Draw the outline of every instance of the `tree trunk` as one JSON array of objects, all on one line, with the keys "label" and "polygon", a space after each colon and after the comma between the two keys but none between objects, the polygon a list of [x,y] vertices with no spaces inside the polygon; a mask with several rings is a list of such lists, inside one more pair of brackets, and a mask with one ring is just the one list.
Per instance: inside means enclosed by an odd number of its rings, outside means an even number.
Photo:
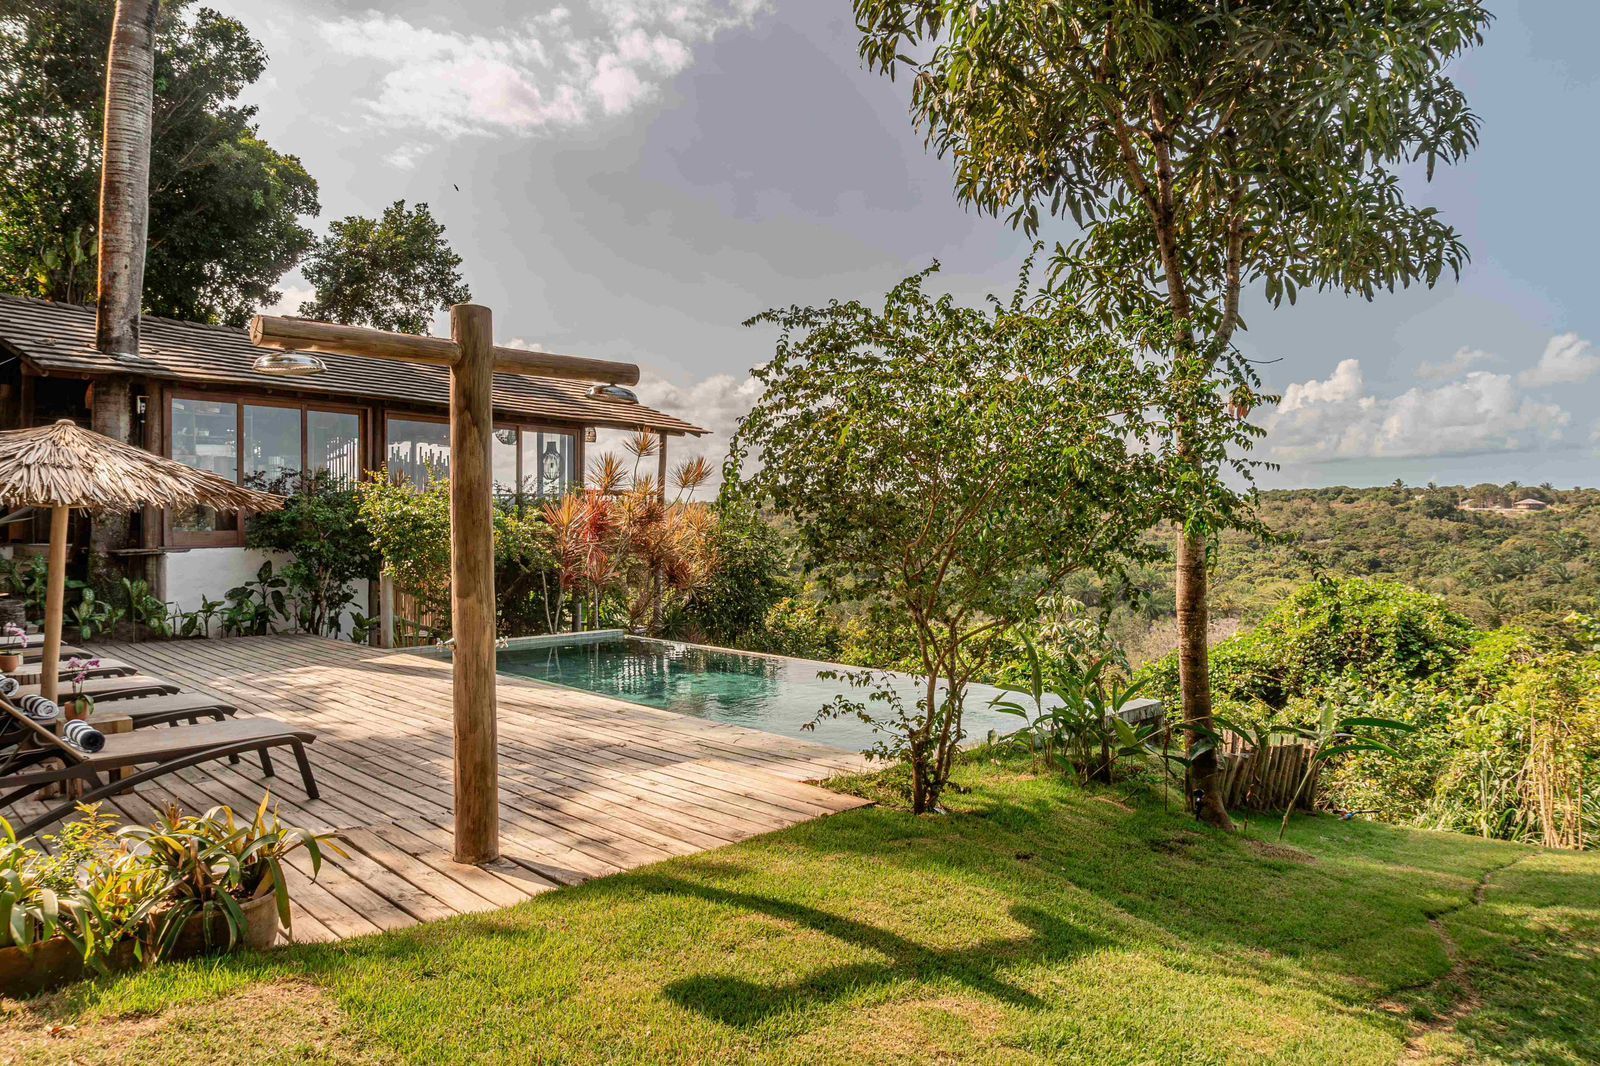
[{"label": "tree trunk", "polygon": [[160,0],[117,0],[107,65],[101,196],[100,203],[96,348],[110,355],[137,355],[148,220],[148,190],[152,128],[155,29]]},{"label": "tree trunk", "polygon": [[[1179,537],[1176,585],[1180,680],[1185,723],[1208,730],[1214,728],[1209,672],[1206,546],[1203,537],[1181,530]],[[1192,765],[1193,787],[1199,795],[1190,797],[1197,815],[1204,822],[1223,828],[1232,827],[1217,781],[1219,764],[1214,746]],[[1185,734],[1186,749],[1192,750],[1199,738],[1193,730]]]},{"label": "tree trunk", "polygon": [[[152,127],[155,32],[160,0],[117,0],[107,64],[101,195],[98,241],[97,349],[114,359],[137,356],[148,221],[148,191]],[[133,442],[128,378],[102,378],[94,387],[92,429],[127,444]],[[91,574],[106,562],[108,551],[127,546],[129,523],[126,514],[93,518],[90,537]]]}]

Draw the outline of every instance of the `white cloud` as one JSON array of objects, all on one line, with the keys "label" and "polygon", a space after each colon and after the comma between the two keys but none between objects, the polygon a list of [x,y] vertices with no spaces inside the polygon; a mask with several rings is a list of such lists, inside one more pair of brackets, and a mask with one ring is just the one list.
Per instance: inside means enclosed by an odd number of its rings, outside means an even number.
[{"label": "white cloud", "polygon": [[1457,377],[1472,368],[1483,363],[1495,361],[1496,357],[1490,353],[1476,349],[1461,347],[1449,358],[1438,362],[1424,361],[1417,367],[1416,377],[1422,380],[1444,380]]},{"label": "white cloud", "polygon": [[[667,81],[691,65],[694,48],[727,30],[749,25],[770,0],[588,0],[577,14],[561,6],[513,25],[480,34],[438,29],[377,11],[319,22],[323,41],[342,57],[374,62],[386,67],[372,95],[364,101],[367,118],[378,127],[427,131],[446,139],[470,133],[532,133],[583,126],[601,117],[625,114],[653,98]],[[415,164],[416,148],[408,144],[389,156],[390,163],[403,167]]]},{"label": "white cloud", "polygon": [[1591,343],[1574,333],[1564,333],[1551,338],[1535,367],[1520,374],[1518,380],[1521,385],[1534,387],[1583,382],[1600,370],[1600,353],[1595,352]]},{"label": "white cloud", "polygon": [[298,308],[303,303],[315,299],[315,292],[310,286],[293,282],[286,283],[280,280],[277,290],[281,295],[275,303],[262,305],[257,309],[262,314],[293,316],[299,314]]},{"label": "white cloud", "polygon": [[1458,380],[1434,386],[1414,387],[1394,397],[1379,397],[1368,390],[1358,359],[1346,359],[1325,379],[1291,384],[1285,389],[1282,402],[1265,420],[1266,445],[1274,459],[1287,462],[1314,462],[1338,459],[1405,458],[1517,451],[1558,441],[1571,416],[1558,405],[1538,401],[1522,393],[1510,375],[1471,370]]},{"label": "white cloud", "polygon": [[542,343],[531,341],[521,337],[514,337],[509,340],[505,341],[502,346],[517,349],[536,352],[546,352],[546,348]]}]

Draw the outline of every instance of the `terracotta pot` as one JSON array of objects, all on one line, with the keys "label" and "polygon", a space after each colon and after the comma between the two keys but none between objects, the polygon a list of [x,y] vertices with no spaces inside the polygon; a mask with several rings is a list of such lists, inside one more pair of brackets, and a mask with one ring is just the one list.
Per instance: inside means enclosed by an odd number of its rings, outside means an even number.
[{"label": "terracotta pot", "polygon": [[[228,928],[225,915],[217,913],[210,916],[209,931],[199,915],[187,921],[167,957],[173,961],[226,950],[228,943]],[[277,941],[280,925],[274,898],[270,895],[247,901],[242,907],[246,920],[246,927],[241,933],[237,946],[258,950],[269,948]]]},{"label": "terracotta pot", "polygon": [[[65,938],[56,937],[25,948],[0,948],[0,996],[27,996],[82,979],[89,971],[76,951]],[[207,917],[197,916],[188,919],[165,960],[173,961],[224,951],[228,943],[227,922],[222,914],[214,914]],[[245,903],[242,908],[246,918],[246,927],[237,946],[263,951],[277,941],[280,927],[274,899],[269,895]],[[131,942],[118,945],[109,966],[115,972],[130,970],[138,965]]]},{"label": "terracotta pot", "polygon": [[7,673],[13,673],[20,669],[22,662],[22,657],[20,653],[6,653],[0,655],[0,672]]},{"label": "terracotta pot", "polygon": [[62,712],[67,720],[86,720],[93,712],[94,703],[88,697],[69,697],[61,702]]}]

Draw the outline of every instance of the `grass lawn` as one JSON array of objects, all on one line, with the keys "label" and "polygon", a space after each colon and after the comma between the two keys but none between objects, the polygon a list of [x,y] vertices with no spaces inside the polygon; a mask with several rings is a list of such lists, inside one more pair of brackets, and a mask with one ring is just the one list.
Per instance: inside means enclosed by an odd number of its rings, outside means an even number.
[{"label": "grass lawn", "polygon": [[918,819],[886,806],[852,812],[716,851],[543,896],[512,909],[355,941],[169,967],[0,1009],[0,1062],[326,1061],[799,1062],[1386,1063],[1390,1062],[1600,1062],[1600,856],[1547,853],[1514,845],[1320,818],[1298,819],[1282,848],[1265,821],[1232,838],[1206,830],[1137,791],[1085,792],[1014,761],[964,764],[950,816]]}]

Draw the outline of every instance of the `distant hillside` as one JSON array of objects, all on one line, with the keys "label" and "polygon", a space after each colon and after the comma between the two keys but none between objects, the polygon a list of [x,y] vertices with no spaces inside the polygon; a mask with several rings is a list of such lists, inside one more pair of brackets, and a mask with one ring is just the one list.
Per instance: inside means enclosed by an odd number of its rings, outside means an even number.
[{"label": "distant hillside", "polygon": [[[1212,608],[1214,641],[1252,625],[1292,591],[1318,575],[1386,577],[1444,596],[1451,606],[1486,628],[1517,622],[1548,633],[1570,610],[1600,610],[1600,490],[1512,485],[1300,489],[1263,492],[1258,513],[1275,538],[1267,540],[1234,531],[1223,536],[1214,570]],[[1117,606],[1110,627],[1136,664],[1160,656],[1176,646],[1171,561],[1141,566],[1130,577],[1133,606]],[[1094,604],[1104,592],[1092,578],[1069,580],[1069,591]],[[1513,509],[1525,498],[1548,503],[1543,511]],[[1153,534],[1164,547],[1172,542],[1170,532]]]},{"label": "distant hillside", "polygon": [[[1224,537],[1217,564],[1217,608],[1252,622],[1298,585],[1314,575],[1390,577],[1446,597],[1451,605],[1486,627],[1516,622],[1547,630],[1573,609],[1594,610],[1600,603],[1600,490],[1533,488],[1514,484],[1503,486],[1290,490],[1263,493],[1260,514],[1267,526],[1285,539],[1279,544],[1237,534]],[[1543,510],[1496,510],[1530,499],[1549,505]]]}]

